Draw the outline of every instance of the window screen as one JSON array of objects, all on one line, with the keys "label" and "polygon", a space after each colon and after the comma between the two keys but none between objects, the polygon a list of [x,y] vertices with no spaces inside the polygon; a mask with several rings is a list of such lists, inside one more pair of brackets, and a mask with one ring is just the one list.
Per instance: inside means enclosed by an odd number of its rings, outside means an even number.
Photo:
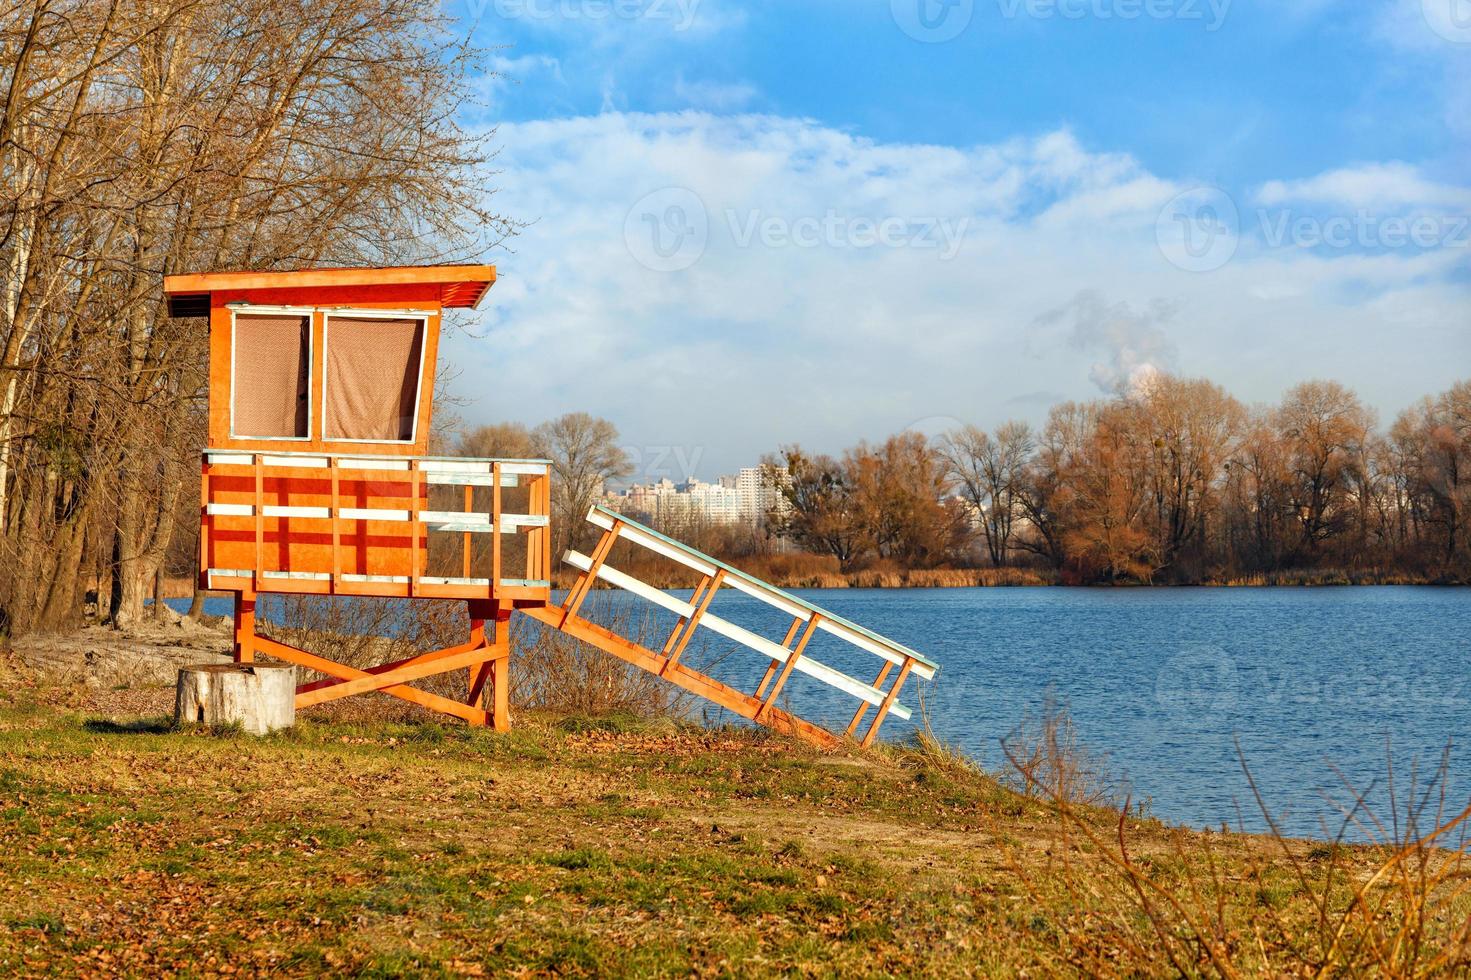
[{"label": "window screen", "polygon": [[325,438],[330,439],[408,441],[414,437],[414,417],[420,377],[424,324],[420,319],[334,316],[327,319],[326,344]]},{"label": "window screen", "polygon": [[310,318],[305,316],[237,314],[235,318],[232,432],[236,438],[308,438],[309,429]]}]

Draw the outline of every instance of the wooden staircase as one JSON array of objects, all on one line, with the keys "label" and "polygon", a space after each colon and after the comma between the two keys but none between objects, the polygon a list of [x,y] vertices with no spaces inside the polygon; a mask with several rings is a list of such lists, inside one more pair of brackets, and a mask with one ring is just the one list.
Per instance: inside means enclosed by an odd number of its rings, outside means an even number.
[{"label": "wooden staircase", "polygon": [[[934,678],[938,665],[919,653],[603,507],[594,506],[586,519],[603,532],[590,555],[570,550],[562,559],[581,573],[560,606],[524,607],[519,611],[750,720],[824,746],[836,745],[843,737],[858,738],[863,746],[871,745],[889,714],[908,720],[913,713],[897,700],[909,677]],[[678,616],[676,624],[659,650],[653,650],[582,617],[579,613],[596,581],[624,591]],[[683,662],[683,657],[699,627],[710,631],[767,660],[765,672],[753,693],[738,690]],[[777,700],[796,671],[858,700],[857,708],[841,736],[778,707]],[[690,600],[682,600],[610,565],[609,560],[615,543],[625,541],[698,572],[701,578]],[[779,642],[743,628],[711,611],[716,595],[724,587],[766,603],[792,619]],[[819,661],[808,652],[809,643],[822,631],[881,661],[871,684]],[[865,729],[863,725],[869,710],[877,711]]]}]

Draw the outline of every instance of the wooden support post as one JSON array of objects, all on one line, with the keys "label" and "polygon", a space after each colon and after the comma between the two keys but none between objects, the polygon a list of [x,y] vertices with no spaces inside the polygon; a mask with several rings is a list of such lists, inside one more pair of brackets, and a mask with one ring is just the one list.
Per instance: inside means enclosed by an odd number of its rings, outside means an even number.
[{"label": "wooden support post", "polygon": [[[762,698],[767,686],[775,675],[780,665],[778,661],[770,660],[754,695],[758,700]],[[784,648],[790,649],[792,643],[803,622],[802,617],[794,617],[781,644]]]},{"label": "wooden support post", "polygon": [[500,591],[502,575],[502,547],[500,523],[501,519],[502,499],[501,481],[502,469],[500,462],[494,462],[492,466],[492,504],[490,517],[491,529],[491,595],[495,596]]},{"label": "wooden support post", "polygon": [[[462,576],[467,579],[471,577],[471,567],[472,533],[467,531],[462,534]],[[464,511],[467,515],[473,512],[473,486],[468,484],[464,488],[463,494],[464,498]]]},{"label": "wooden support post", "polygon": [[792,651],[756,716],[755,720],[760,721],[773,706],[810,640],[815,633],[821,619],[820,615],[813,613],[796,646]]},{"label": "wooden support post", "polygon": [[[861,702],[845,733],[848,737],[852,737],[870,706],[867,702]],[[885,661],[872,686],[879,689],[894,665],[890,662]]]},{"label": "wooden support post", "polygon": [[337,457],[329,457],[329,466],[331,478],[331,506],[332,550],[331,585],[333,592],[337,589],[341,572],[340,545],[341,522],[340,517],[340,472]]},{"label": "wooden support post", "polygon": [[256,597],[254,592],[248,593],[236,593],[234,613],[234,662],[239,663],[253,663],[256,646],[255,625],[255,615]]},{"label": "wooden support post", "polygon": [[715,595],[720,589],[726,573],[724,569],[718,569],[713,577],[709,579],[708,586],[686,623],[683,631],[661,670],[661,675],[673,671]]},{"label": "wooden support post", "polygon": [[421,536],[420,531],[420,476],[419,461],[411,462],[410,528],[411,572],[408,588],[408,595],[412,598],[419,585],[421,570],[419,549]]},{"label": "wooden support post", "polygon": [[[468,667],[466,703],[473,706],[478,703],[484,686],[487,674],[487,664],[480,664]],[[480,617],[476,608],[481,604],[471,599],[467,604],[470,620],[470,628],[469,647],[480,648],[486,646],[485,629],[485,619]]]},{"label": "wooden support post", "polygon": [[552,505],[551,476],[549,472],[540,478],[541,496],[541,505],[539,513],[548,518],[548,524],[541,529],[541,561],[543,577],[549,580],[551,576],[552,562],[552,536],[550,524]]},{"label": "wooden support post", "polygon": [[498,611],[495,618],[495,633],[493,645],[496,655],[489,663],[492,689],[492,705],[490,711],[490,718],[493,729],[498,732],[507,732],[510,728],[509,696],[510,692],[510,647],[509,624],[511,609],[507,607]]},{"label": "wooden support post", "polygon": [[263,577],[263,544],[264,524],[263,461],[261,456],[254,454],[254,508],[255,554],[253,573],[253,586],[258,589]]},{"label": "wooden support post", "polygon": [[865,748],[871,746],[877,736],[879,729],[896,699],[914,663],[912,658],[906,657],[896,679],[878,709],[877,715],[860,744]]},{"label": "wooden support post", "polygon": [[210,466],[206,457],[201,456],[201,467],[200,530],[198,539],[199,583],[200,588],[208,588],[207,571],[212,565],[210,550],[210,539],[212,520],[208,512],[211,493]]}]

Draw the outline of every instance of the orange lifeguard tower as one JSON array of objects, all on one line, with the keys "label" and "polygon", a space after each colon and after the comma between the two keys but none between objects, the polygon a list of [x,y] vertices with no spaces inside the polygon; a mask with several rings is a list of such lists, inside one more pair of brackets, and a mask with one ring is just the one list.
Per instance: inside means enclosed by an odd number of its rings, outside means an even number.
[{"label": "orange lifeguard tower", "polygon": [[[171,275],[163,282],[171,317],[208,317],[210,334],[209,428],[202,459],[200,581],[203,588],[236,593],[234,647],[237,662],[262,653],[327,675],[297,688],[297,708],[376,690],[501,731],[509,727],[509,619],[516,609],[752,720],[828,745],[837,737],[774,704],[794,669],[860,699],[847,733],[853,736],[870,706],[879,710],[861,740],[869,745],[887,714],[911,715],[896,699],[909,674],[932,678],[936,666],[921,655],[604,508],[594,506],[587,519],[604,532],[590,557],[571,551],[563,559],[581,573],[560,606],[551,605],[550,462],[427,456],[441,311],[478,306],[497,279],[493,265],[275,271]],[[355,668],[256,634],[255,600],[265,592],[466,601],[471,626],[465,643],[367,669]],[[624,589],[679,617],[661,651],[645,648],[577,615],[591,587],[599,583]],[[680,662],[696,626],[704,626],[769,660],[755,694],[744,693]],[[621,539],[700,572],[701,584],[688,603],[612,568],[607,558]],[[763,638],[708,611],[722,585],[752,596],[793,616],[783,642]],[[884,661],[872,685],[819,662],[805,651],[820,630]],[[413,687],[411,682],[454,670],[468,674],[463,702]]]}]

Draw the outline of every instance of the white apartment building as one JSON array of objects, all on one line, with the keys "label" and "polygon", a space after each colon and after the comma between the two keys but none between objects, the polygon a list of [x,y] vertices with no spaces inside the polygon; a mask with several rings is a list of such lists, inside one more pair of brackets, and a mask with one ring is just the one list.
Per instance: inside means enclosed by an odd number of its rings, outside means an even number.
[{"label": "white apartment building", "polygon": [[721,524],[758,523],[780,499],[775,490],[764,486],[760,467],[745,467],[733,476],[721,476],[714,484],[694,479],[678,485],[666,478],[651,484],[633,484],[624,491],[607,493],[604,499],[607,506],[631,517],[642,515],[660,522],[670,522],[699,517]]}]

